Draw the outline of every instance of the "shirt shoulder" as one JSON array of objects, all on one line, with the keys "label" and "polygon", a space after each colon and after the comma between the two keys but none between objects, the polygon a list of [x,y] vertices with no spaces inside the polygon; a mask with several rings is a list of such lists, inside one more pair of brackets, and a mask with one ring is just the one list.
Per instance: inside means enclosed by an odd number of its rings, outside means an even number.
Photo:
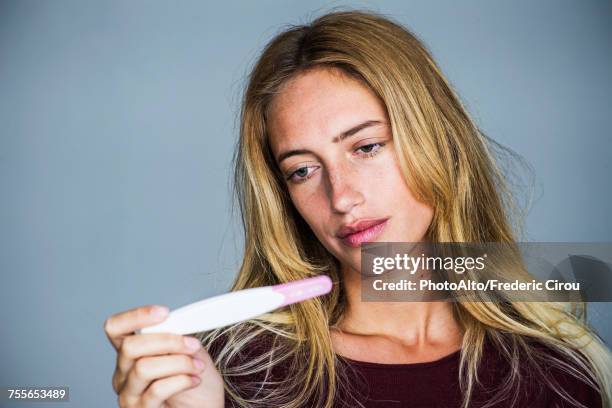
[{"label": "shirt shoulder", "polygon": [[[603,398],[599,391],[590,384],[588,379],[595,383],[594,378],[574,361],[556,351],[546,348],[545,353],[551,360],[555,359],[563,364],[562,368],[556,364],[545,364],[546,375],[553,380],[554,385],[557,389],[557,392],[548,394],[549,396],[548,406],[555,408],[576,407],[584,406],[590,408],[599,408],[603,407]],[[571,399],[569,400],[560,394],[564,394]]]},{"label": "shirt shoulder", "polygon": [[243,337],[235,337],[229,333],[224,333],[206,344],[207,350],[224,380],[226,392],[225,407],[231,407],[236,406],[235,400],[232,395],[236,396],[246,401],[260,398],[278,388],[284,389],[288,387],[290,380],[291,364],[292,360],[283,357],[289,356],[287,350],[282,348],[281,339],[277,336],[267,333],[252,336],[247,340]]},{"label": "shirt shoulder", "polygon": [[[478,374],[480,382],[476,388],[476,405],[489,403],[493,400],[501,407],[511,406],[513,402],[515,407],[536,407],[559,408],[579,407],[602,408],[602,397],[598,390],[591,385],[588,380],[593,378],[577,363],[564,353],[535,339],[524,339],[531,349],[531,353],[515,351],[511,356],[506,355],[500,347],[495,345],[491,340],[486,339]],[[512,379],[514,370],[518,370],[518,375],[514,382]],[[510,381],[515,385],[510,390],[506,387]]]}]

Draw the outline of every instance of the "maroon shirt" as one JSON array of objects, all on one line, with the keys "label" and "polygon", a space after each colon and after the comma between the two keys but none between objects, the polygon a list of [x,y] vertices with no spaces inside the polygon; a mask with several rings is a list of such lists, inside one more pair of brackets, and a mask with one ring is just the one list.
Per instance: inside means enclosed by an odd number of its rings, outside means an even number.
[{"label": "maroon shirt", "polygon": [[[459,408],[462,398],[458,383],[459,372],[460,350],[433,362],[410,364],[383,364],[355,361],[344,358],[356,371],[355,377],[362,377],[365,390],[364,397],[359,400],[368,408],[405,407],[419,408],[424,407]],[[494,407],[511,407],[511,397],[517,396],[515,407],[545,408],[552,407],[568,407],[572,406],[551,390],[546,388],[542,378],[529,377],[528,373],[524,373],[525,388],[519,393],[512,393],[509,398],[498,402]],[[475,387],[470,407],[480,407],[495,397],[495,387],[499,387],[501,380],[508,369],[508,364],[502,361],[499,354],[489,350],[484,353],[479,376],[483,384]],[[587,407],[602,407],[600,395],[586,384],[558,371],[548,371],[567,393]]]},{"label": "maroon shirt", "polygon": [[[339,391],[336,408],[351,408],[358,406],[345,396],[349,395],[361,402],[367,408],[397,408],[401,407],[420,408],[428,407],[449,408],[459,408],[462,400],[458,379],[460,354],[460,350],[435,361],[410,364],[384,364],[358,361],[338,356],[341,364],[346,370],[348,382],[353,387],[347,391]],[[495,408],[515,407],[520,408],[551,408],[576,406],[571,405],[548,387],[541,374],[522,361],[521,366],[522,381],[520,390],[511,392],[506,399],[495,404]],[[480,407],[500,395],[495,388],[501,386],[510,366],[486,340],[478,376],[482,383],[474,388],[470,408]],[[562,390],[589,408],[602,408],[601,397],[597,391],[574,377],[555,368],[544,365],[543,369],[546,376],[555,380]],[[275,367],[272,374],[272,380],[291,378],[292,373],[282,364]],[[255,374],[238,378],[240,384],[256,384],[262,380],[262,376]],[[260,352],[267,342],[262,341],[241,357],[246,358]],[[226,407],[236,406],[226,396]],[[217,349],[215,346],[208,350],[214,358]],[[546,348],[551,356],[559,357],[559,355]],[[309,408],[317,404],[304,405]],[[512,406],[512,398],[517,399]]]}]

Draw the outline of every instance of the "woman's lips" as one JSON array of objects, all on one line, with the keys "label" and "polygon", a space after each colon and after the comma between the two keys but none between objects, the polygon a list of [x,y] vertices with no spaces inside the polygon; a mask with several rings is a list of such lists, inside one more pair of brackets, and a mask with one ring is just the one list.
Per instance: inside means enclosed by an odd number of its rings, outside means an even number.
[{"label": "woman's lips", "polygon": [[385,227],[389,219],[370,227],[364,230],[350,234],[340,239],[344,244],[355,248],[360,247],[361,243],[365,242],[369,242],[375,240],[380,234]]}]

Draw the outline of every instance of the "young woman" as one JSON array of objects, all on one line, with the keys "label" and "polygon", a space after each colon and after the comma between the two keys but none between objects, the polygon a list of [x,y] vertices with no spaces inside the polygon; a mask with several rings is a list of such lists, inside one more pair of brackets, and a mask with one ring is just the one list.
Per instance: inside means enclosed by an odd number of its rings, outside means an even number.
[{"label": "young woman", "polygon": [[[372,12],[348,11],[329,13],[304,26],[293,26],[275,37],[265,48],[250,75],[242,106],[240,138],[237,150],[235,181],[245,229],[245,256],[232,290],[282,283],[327,273],[336,284],[329,295],[299,303],[246,322],[199,334],[193,350],[182,341],[190,337],[167,334],[134,334],[135,330],[161,321],[146,306],[109,317],[104,329],[119,355],[113,383],[121,407],[259,407],[510,407],[609,407],[612,381],[610,351],[570,305],[558,303],[484,302],[477,292],[458,302],[361,302],[360,292],[360,243],[367,241],[392,242],[515,242],[520,229],[513,217],[515,206],[492,154],[493,141],[479,132],[421,41],[394,21]],[[367,228],[367,233],[346,234]]]}]

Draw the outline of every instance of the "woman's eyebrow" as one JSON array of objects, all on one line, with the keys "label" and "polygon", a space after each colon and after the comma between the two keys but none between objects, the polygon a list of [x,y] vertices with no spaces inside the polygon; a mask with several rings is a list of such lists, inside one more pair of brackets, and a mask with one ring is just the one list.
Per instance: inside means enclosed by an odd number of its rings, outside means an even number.
[{"label": "woman's eyebrow", "polygon": [[[347,130],[342,132],[339,136],[335,136],[332,140],[332,143],[337,143],[346,139],[356,134],[360,131],[366,128],[384,123],[384,122],[377,120],[368,120],[357,125]],[[287,158],[294,155],[313,153],[309,150],[305,149],[294,149],[279,154],[277,159],[277,163],[281,164],[280,163]]]}]

